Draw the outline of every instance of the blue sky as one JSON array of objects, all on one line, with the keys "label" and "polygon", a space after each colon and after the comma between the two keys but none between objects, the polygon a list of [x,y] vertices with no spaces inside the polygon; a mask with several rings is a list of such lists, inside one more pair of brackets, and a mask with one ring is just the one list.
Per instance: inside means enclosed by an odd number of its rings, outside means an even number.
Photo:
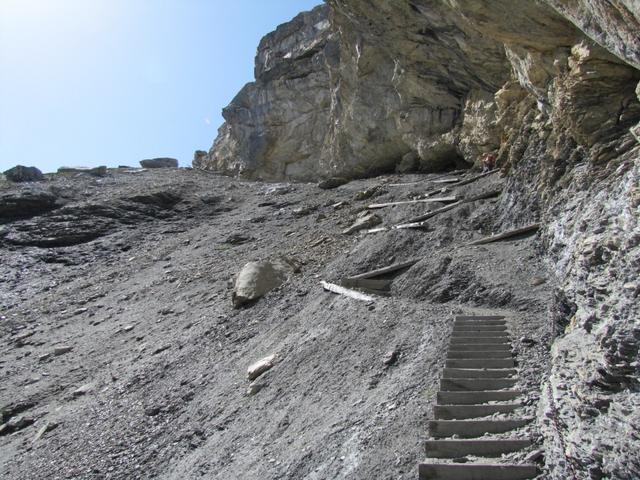
[{"label": "blue sky", "polygon": [[177,157],[183,166],[190,165],[194,149],[208,150],[222,121],[221,111],[245,83],[253,79],[253,60],[260,38],[301,11],[313,8],[320,0],[0,0],[0,172],[17,164],[34,165],[46,172],[55,170],[60,166],[137,165],[140,159],[162,156]]}]

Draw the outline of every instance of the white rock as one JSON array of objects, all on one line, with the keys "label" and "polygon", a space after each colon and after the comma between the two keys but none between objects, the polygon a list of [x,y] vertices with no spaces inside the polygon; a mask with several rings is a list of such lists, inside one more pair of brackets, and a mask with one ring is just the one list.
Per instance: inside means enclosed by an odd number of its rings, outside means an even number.
[{"label": "white rock", "polygon": [[283,263],[274,264],[270,262],[249,262],[243,268],[236,279],[234,291],[232,297],[233,304],[236,308],[260,298],[270,291],[279,286],[287,279],[287,271]]},{"label": "white rock", "polygon": [[274,366],[277,356],[273,354],[260,360],[249,366],[247,370],[247,376],[249,380],[254,380],[264,373],[269,370]]}]

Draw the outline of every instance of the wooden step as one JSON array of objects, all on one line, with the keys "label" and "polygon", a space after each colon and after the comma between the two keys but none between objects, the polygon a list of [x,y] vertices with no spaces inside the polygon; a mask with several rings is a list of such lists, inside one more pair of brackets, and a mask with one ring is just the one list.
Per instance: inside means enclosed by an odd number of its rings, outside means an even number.
[{"label": "wooden step", "polygon": [[468,405],[479,404],[487,402],[502,401],[511,401],[516,399],[522,395],[522,391],[510,390],[505,390],[501,391],[442,391],[437,393],[437,403],[443,405]]},{"label": "wooden step", "polygon": [[511,351],[511,346],[509,343],[489,344],[460,344],[457,343],[449,345],[449,350],[459,350],[492,351]]},{"label": "wooden step", "polygon": [[507,331],[507,327],[498,325],[459,325],[455,324],[453,328],[453,333],[460,332],[503,332]]},{"label": "wooden step", "polygon": [[442,378],[440,382],[441,391],[495,391],[510,388],[516,384],[517,380],[513,379],[485,378],[472,378],[468,379],[460,378]]},{"label": "wooden step", "polygon": [[499,464],[462,464],[450,463],[444,464],[422,463],[419,466],[419,480],[525,480],[535,478],[538,473],[537,467],[533,465]]},{"label": "wooden step", "polygon": [[429,421],[429,434],[434,438],[450,437],[456,435],[462,438],[467,438],[480,437],[486,434],[495,434],[508,432],[522,427],[531,422],[531,419],[520,419],[490,420],[435,420]]},{"label": "wooden step", "polygon": [[480,337],[480,338],[472,336],[473,337],[453,337],[450,341],[450,345],[455,345],[462,344],[466,345],[471,344],[487,344],[506,345],[510,345],[510,338],[506,337],[492,337],[494,338]]},{"label": "wooden step", "polygon": [[451,338],[466,338],[470,337],[479,338],[510,338],[508,332],[463,332],[458,332],[454,331],[451,336]]},{"label": "wooden step", "polygon": [[434,406],[434,418],[438,420],[469,419],[474,418],[484,417],[498,413],[509,414],[522,407],[522,404],[493,404],[477,405],[438,405]]},{"label": "wooden step", "polygon": [[512,354],[510,350],[477,351],[469,350],[458,350],[456,349],[452,350],[450,349],[447,354],[447,359],[507,359],[512,358]]},{"label": "wooden step", "polygon": [[485,350],[490,351],[513,351],[512,347],[510,343],[455,343],[451,342],[449,346],[448,350],[455,350],[459,351],[463,350],[474,351],[481,351]]},{"label": "wooden step", "polygon": [[513,368],[515,365],[513,358],[497,359],[488,359],[450,359],[446,360],[445,365],[446,368]]},{"label": "wooden step", "polygon": [[471,369],[449,368],[445,368],[443,372],[443,377],[448,378],[508,378],[516,375],[517,371],[514,369]]},{"label": "wooden step", "polygon": [[487,321],[469,320],[463,320],[461,321],[455,321],[453,325],[464,326],[489,325],[495,325],[499,326],[506,325],[506,320],[491,320]]},{"label": "wooden step", "polygon": [[498,457],[504,454],[518,451],[530,447],[533,443],[528,439],[483,439],[461,440],[454,440],[446,439],[425,441],[426,457],[437,458],[456,458],[465,457],[469,455],[487,457]]},{"label": "wooden step", "polygon": [[504,320],[505,316],[496,315],[490,316],[467,315],[458,315],[454,317],[455,322],[456,321],[463,320],[478,320],[482,321],[495,320]]}]

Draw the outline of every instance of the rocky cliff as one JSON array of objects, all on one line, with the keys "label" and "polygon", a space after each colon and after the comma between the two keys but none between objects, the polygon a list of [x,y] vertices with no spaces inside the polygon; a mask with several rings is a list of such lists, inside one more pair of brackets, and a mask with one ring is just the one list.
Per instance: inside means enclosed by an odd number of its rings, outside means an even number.
[{"label": "rocky cliff", "polygon": [[552,478],[638,478],[640,474],[639,358],[640,334],[637,273],[640,265],[639,180],[640,105],[637,86],[640,79],[640,8],[634,0],[497,0],[493,1],[459,0],[434,1],[328,0],[327,4],[302,15],[263,38],[256,59],[256,81],[245,86],[224,112],[225,121],[211,150],[197,158],[193,166],[251,178],[313,180],[335,174],[360,177],[395,168],[407,153],[417,157],[420,170],[434,171],[458,164],[477,164],[484,153],[494,153],[507,178],[507,191],[500,197],[503,227],[533,219],[542,221],[541,247],[558,288],[549,316],[556,336],[551,348],[551,370],[540,380],[544,387],[540,413]]}]

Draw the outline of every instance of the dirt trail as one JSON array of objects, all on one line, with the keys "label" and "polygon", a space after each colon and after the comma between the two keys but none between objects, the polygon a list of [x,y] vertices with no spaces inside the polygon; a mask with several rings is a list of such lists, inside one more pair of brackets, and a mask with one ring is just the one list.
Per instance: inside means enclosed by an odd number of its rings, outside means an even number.
[{"label": "dirt trail", "polygon": [[[435,397],[454,313],[505,314],[518,319],[513,330],[521,383],[537,387],[546,366],[549,335],[547,317],[551,286],[545,283],[534,235],[481,246],[467,246],[469,242],[507,227],[496,223],[505,213],[496,211],[495,199],[478,200],[428,219],[426,228],[351,235],[341,234],[368,204],[406,200],[444,186],[427,181],[436,175],[392,175],[356,181],[329,191],[310,184],[270,184],[246,182],[194,170],[172,169],[132,173],[112,171],[102,180],[86,176],[57,177],[39,185],[0,186],[0,203],[30,205],[20,219],[7,206],[0,229],[0,399],[4,421],[23,417],[34,422],[0,437],[0,476],[13,479],[70,478],[96,479],[163,478],[262,479],[415,478]],[[231,281],[245,263],[284,255],[302,262],[302,271],[249,308],[236,310],[231,305]],[[322,291],[321,279],[337,283],[344,277],[412,258],[420,261],[394,279],[390,295],[370,304]],[[444,205],[405,204],[376,211],[386,225],[399,223]],[[246,368],[255,361],[276,352],[280,362],[260,378],[262,390],[247,396]],[[453,195],[478,195],[502,185],[496,173],[464,186],[447,185]],[[397,351],[397,361],[389,366],[382,362],[389,351]],[[538,398],[525,398],[534,409]],[[388,184],[420,182],[398,187]]]}]

